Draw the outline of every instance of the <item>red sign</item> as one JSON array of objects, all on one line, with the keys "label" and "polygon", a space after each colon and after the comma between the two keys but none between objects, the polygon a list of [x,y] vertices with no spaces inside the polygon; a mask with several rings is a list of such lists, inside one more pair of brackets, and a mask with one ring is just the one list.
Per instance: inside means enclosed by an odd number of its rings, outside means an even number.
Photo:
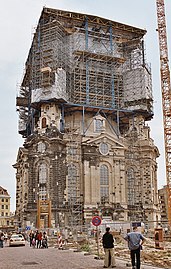
[{"label": "red sign", "polygon": [[101,218],[98,216],[94,216],[92,219],[92,224],[95,226],[99,226],[101,223]]}]

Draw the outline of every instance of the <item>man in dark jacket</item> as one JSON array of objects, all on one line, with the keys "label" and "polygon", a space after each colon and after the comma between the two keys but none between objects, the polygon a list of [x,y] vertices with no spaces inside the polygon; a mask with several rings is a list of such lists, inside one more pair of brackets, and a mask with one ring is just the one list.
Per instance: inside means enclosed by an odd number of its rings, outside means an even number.
[{"label": "man in dark jacket", "polygon": [[114,250],[114,241],[113,236],[110,232],[110,227],[108,227],[106,228],[106,232],[103,236],[102,241],[105,254],[104,264],[104,268],[108,268],[110,265],[111,263],[112,268],[116,267],[115,255]]}]

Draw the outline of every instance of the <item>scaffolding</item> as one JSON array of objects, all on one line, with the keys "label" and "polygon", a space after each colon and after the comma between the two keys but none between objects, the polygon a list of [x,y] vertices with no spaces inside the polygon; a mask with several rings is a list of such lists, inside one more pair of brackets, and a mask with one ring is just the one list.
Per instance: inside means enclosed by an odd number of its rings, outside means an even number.
[{"label": "scaffolding", "polygon": [[39,108],[39,103],[43,101],[50,100],[58,102],[66,102],[72,104],[92,106],[119,110],[144,111],[146,118],[150,119],[153,115],[152,98],[152,94],[151,71],[145,60],[145,53],[143,37],[147,31],[94,16],[52,9],[44,8],[35,33],[29,55],[26,64],[25,73],[17,102],[18,109],[20,116],[20,133],[27,136],[33,131],[34,127],[33,116]]},{"label": "scaffolding", "polygon": [[[17,109],[19,113],[19,132],[22,136],[27,138],[34,133],[38,132],[38,124],[41,114],[41,106],[47,103],[57,106],[60,114],[56,127],[65,140],[67,153],[66,160],[68,171],[66,179],[65,204],[61,204],[68,220],[68,224],[73,226],[83,224],[84,211],[83,204],[83,178],[81,160],[81,145],[82,139],[90,125],[86,125],[85,113],[90,113],[92,117],[99,113],[106,118],[111,129],[115,132],[117,136],[124,134],[129,130],[129,125],[131,118],[135,117],[142,116],[144,121],[149,120],[153,117],[153,105],[151,71],[149,64],[147,64],[145,55],[144,40],[145,30],[137,28],[95,16],[47,8],[44,8],[41,14],[25,66],[25,71],[19,94],[17,98]],[[134,182],[131,182],[131,171],[128,189],[128,195],[130,195],[130,208],[134,213],[139,212],[142,208],[137,206],[138,200],[132,191]],[[129,153],[131,157],[130,164],[136,157],[137,147],[136,138],[132,131],[132,136],[129,140],[130,144]],[[74,118],[78,111],[80,123],[76,124]],[[44,127],[52,128],[50,124]],[[113,121],[115,126],[112,126]]]},{"label": "scaffolding", "polygon": [[67,142],[66,146],[67,150],[67,156],[66,160],[68,169],[68,172],[66,186],[66,203],[68,224],[72,227],[83,224],[83,199],[81,179],[81,142],[80,125],[75,122],[73,123],[74,122],[66,124],[65,129],[65,138]]}]

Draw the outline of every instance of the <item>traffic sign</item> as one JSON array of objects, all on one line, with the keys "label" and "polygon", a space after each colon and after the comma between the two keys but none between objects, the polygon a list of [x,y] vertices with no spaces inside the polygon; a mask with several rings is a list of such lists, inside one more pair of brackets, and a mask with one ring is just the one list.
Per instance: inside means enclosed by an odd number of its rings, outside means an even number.
[{"label": "traffic sign", "polygon": [[102,221],[100,216],[94,216],[92,219],[92,224],[95,226],[99,226],[101,224],[101,220]]}]

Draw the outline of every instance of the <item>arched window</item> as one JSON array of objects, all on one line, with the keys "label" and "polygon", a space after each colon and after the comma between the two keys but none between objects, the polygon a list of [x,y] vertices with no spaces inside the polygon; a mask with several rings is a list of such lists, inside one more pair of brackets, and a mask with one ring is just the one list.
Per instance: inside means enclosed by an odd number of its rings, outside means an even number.
[{"label": "arched window", "polygon": [[39,182],[40,184],[45,183],[46,183],[47,179],[47,165],[44,163],[40,165],[39,168]]},{"label": "arched window", "polygon": [[105,165],[101,165],[100,170],[100,193],[101,201],[108,201],[109,197],[109,170],[107,166]]},{"label": "arched window", "polygon": [[47,124],[46,123],[46,118],[44,118],[46,117],[42,118],[42,128],[46,128]]},{"label": "arched window", "polygon": [[42,200],[47,200],[47,193],[46,186],[44,185],[42,186],[40,186],[39,189],[39,199]]},{"label": "arched window", "polygon": [[101,132],[102,130],[103,124],[103,120],[99,119],[95,119],[95,132]]},{"label": "arched window", "polygon": [[77,198],[77,190],[76,192],[77,186],[77,170],[75,165],[71,164],[68,168],[68,202],[71,203],[76,202]]},{"label": "arched window", "polygon": [[129,168],[127,171],[127,179],[128,189],[127,187],[128,193],[128,205],[134,205],[135,201],[135,175],[134,170],[133,168]]},{"label": "arched window", "polygon": [[39,181],[38,180],[39,184],[39,199],[42,200],[46,200],[47,198],[47,188],[46,184],[48,177],[48,169],[46,164],[45,163],[41,163],[43,164],[40,164],[39,169],[39,179],[38,177]]}]

